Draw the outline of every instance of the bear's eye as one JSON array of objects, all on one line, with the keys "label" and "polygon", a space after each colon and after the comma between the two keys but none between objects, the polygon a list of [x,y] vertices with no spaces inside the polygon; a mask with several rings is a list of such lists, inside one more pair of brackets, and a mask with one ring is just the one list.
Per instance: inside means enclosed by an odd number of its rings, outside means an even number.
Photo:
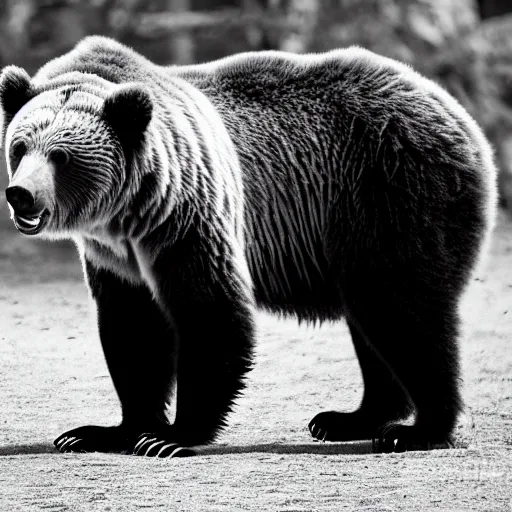
[{"label": "bear's eye", "polygon": [[50,152],[49,157],[49,158],[54,164],[58,166],[62,166],[66,165],[69,161],[70,159],[69,155],[65,150],[61,149],[55,149]]},{"label": "bear's eye", "polygon": [[25,155],[27,151],[27,144],[23,141],[18,141],[12,144],[10,150],[11,166],[14,170],[17,168],[21,160]]}]

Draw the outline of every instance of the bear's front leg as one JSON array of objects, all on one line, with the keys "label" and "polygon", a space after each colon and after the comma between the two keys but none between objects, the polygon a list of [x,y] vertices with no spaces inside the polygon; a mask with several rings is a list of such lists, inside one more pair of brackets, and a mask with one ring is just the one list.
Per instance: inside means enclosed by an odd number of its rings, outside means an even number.
[{"label": "bear's front leg", "polygon": [[[145,284],[135,285],[124,280],[109,270],[97,268],[85,258],[85,271],[92,295],[96,302],[100,338],[108,367],[122,407],[123,421],[120,426],[102,427],[93,425],[80,427],[64,433],[55,440],[56,448],[62,452],[119,452],[132,453],[141,436],[173,421],[168,414],[170,408],[175,407],[176,361],[176,336]],[[174,448],[166,446],[166,455],[172,455]],[[161,415],[167,415],[164,420]]]},{"label": "bear's front leg", "polygon": [[162,309],[174,325],[179,342],[177,373],[177,405],[175,422],[167,428],[164,424],[152,431],[137,443],[136,454],[145,454],[155,442],[175,442],[180,446],[193,446],[211,442],[226,424],[226,418],[236,399],[244,388],[244,377],[251,368],[254,332],[250,287],[246,281],[248,273],[243,271],[245,263],[235,259],[228,245],[217,251],[211,251],[211,240],[201,240],[197,232],[190,230],[186,237],[161,252],[150,267],[153,291]]}]

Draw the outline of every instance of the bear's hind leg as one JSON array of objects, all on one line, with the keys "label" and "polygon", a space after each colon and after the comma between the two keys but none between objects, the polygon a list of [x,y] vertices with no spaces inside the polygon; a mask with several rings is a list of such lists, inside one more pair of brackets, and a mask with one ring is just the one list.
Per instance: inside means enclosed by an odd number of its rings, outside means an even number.
[{"label": "bear's hind leg", "polygon": [[381,425],[376,436],[376,450],[385,452],[421,449],[437,446],[450,446],[451,435],[461,408],[457,338],[459,322],[456,297],[449,296],[443,282],[434,286],[405,278],[401,281],[395,273],[395,279],[382,283],[375,275],[369,287],[362,286],[348,303],[349,315],[393,372],[407,393],[415,408],[416,416],[413,426],[390,421]]},{"label": "bear's hind leg", "polygon": [[353,412],[347,412],[328,411],[317,414],[309,424],[309,429],[313,437],[319,440],[334,441],[347,441],[373,438],[381,426],[391,421],[406,417],[411,411],[411,404],[405,392],[388,367],[369,345],[361,332],[349,319],[348,324],[361,370],[364,386],[364,393],[362,401],[358,409]]}]

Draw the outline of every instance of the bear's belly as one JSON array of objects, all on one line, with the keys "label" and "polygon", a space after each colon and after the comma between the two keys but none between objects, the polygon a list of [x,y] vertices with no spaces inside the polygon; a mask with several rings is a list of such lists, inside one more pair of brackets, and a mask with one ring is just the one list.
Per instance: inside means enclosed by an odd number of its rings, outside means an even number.
[{"label": "bear's belly", "polygon": [[336,281],[320,275],[310,275],[306,277],[285,278],[278,276],[266,274],[261,276],[253,276],[254,294],[257,307],[272,313],[296,317],[301,320],[314,321],[339,320],[344,314],[344,310],[341,291],[335,285]]}]

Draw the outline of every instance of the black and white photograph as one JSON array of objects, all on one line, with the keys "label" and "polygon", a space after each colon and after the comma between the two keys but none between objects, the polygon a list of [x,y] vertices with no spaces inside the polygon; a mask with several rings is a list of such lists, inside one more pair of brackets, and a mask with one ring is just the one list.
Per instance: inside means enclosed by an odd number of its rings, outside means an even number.
[{"label": "black and white photograph", "polygon": [[0,0],[0,512],[97,512],[101,511],[256,512],[512,512],[512,0]]}]

